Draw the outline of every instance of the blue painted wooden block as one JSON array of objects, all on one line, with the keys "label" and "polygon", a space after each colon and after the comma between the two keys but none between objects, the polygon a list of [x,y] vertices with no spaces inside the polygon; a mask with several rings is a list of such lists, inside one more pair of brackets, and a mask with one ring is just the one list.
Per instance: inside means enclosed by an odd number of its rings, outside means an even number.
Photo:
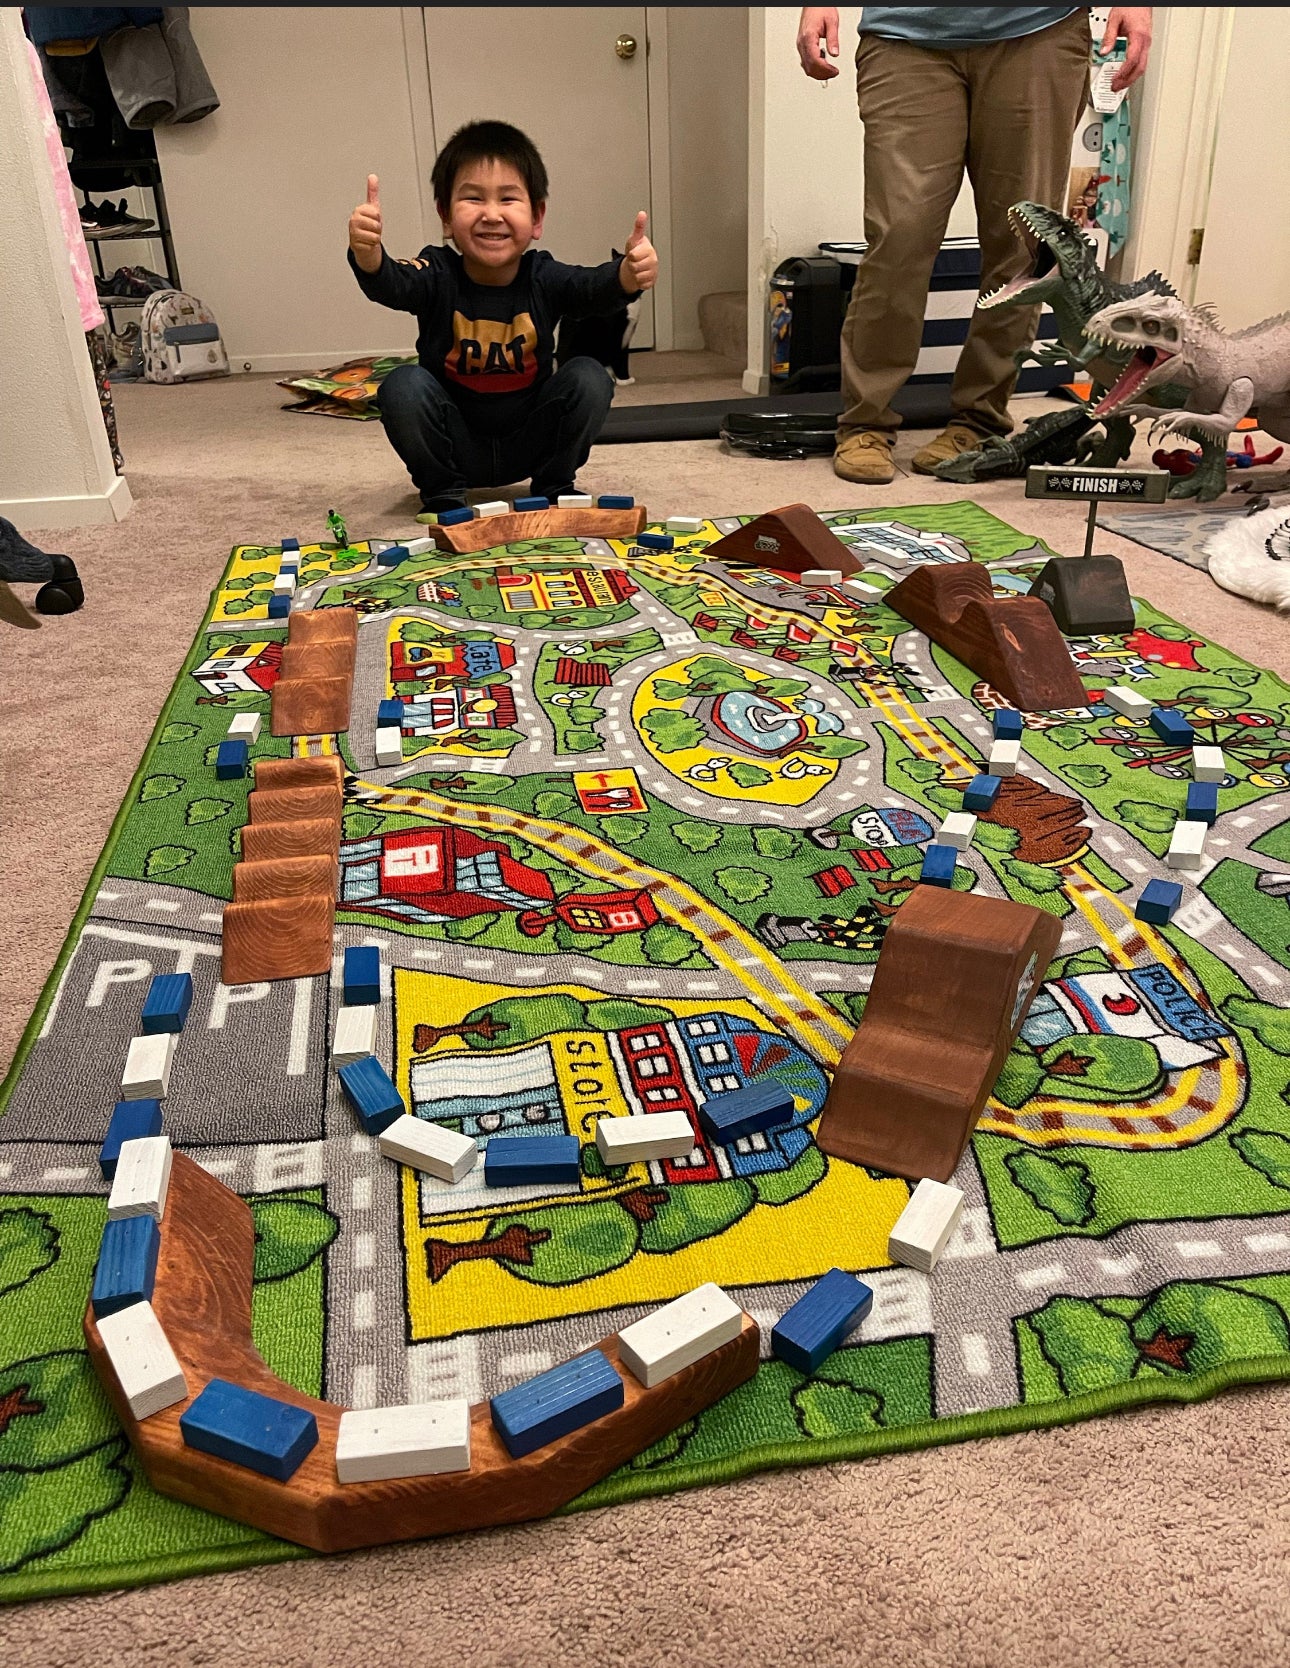
[{"label": "blue painted wooden block", "polygon": [[921,882],[952,889],[957,853],[955,848],[942,843],[931,843],[926,849],[919,878]]},{"label": "blue painted wooden block", "polygon": [[115,1104],[104,1141],[98,1156],[102,1175],[109,1182],[114,1178],[121,1145],[125,1141],[160,1135],[163,1129],[162,1105],[160,1099],[142,1099],[130,1101],[119,1101]]},{"label": "blue painted wooden block", "polygon": [[280,549],[284,554],[289,551],[299,552],[299,540],[293,537],[285,537],[281,540]]},{"label": "blue painted wooden block", "polygon": [[287,1481],[318,1442],[317,1420],[311,1411],[220,1379],[212,1379],[179,1418],[179,1426],[186,1445],[280,1481]]},{"label": "blue painted wooden block", "polygon": [[580,1180],[580,1144],[576,1136],[568,1135],[494,1136],[488,1139],[485,1151],[484,1179],[486,1185],[493,1187],[576,1182]]},{"label": "blue painted wooden block", "polygon": [[862,1322],[872,1307],[873,1291],[854,1276],[834,1267],[788,1309],[771,1331],[772,1354],[804,1374],[814,1373],[828,1356],[839,1347],[846,1335]]},{"label": "blue painted wooden block", "polygon": [[994,712],[992,722],[994,739],[1010,740],[1021,739],[1023,734],[1022,714],[1016,709],[999,709]]},{"label": "blue painted wooden block", "polygon": [[438,516],[438,525],[443,526],[458,525],[474,519],[474,511],[468,507],[463,507],[440,512]]},{"label": "blue painted wooden block", "polygon": [[193,990],[191,973],[157,975],[152,979],[142,1008],[141,1029],[144,1034],[182,1031],[191,1006]]},{"label": "blue painted wooden block", "polygon": [[1160,879],[1152,879],[1145,885],[1135,910],[1135,918],[1157,925],[1167,925],[1182,901],[1183,891],[1181,884]]},{"label": "blue painted wooden block", "polygon": [[593,1350],[495,1396],[490,1403],[493,1424],[511,1456],[517,1459],[623,1406],[625,1396],[623,1380],[601,1350]]},{"label": "blue painted wooden block", "polygon": [[550,509],[550,499],[539,495],[518,497],[513,500],[513,509],[517,512],[526,512]]},{"label": "blue painted wooden block", "polygon": [[604,509],[630,509],[635,507],[634,497],[629,495],[609,494],[601,494],[596,500],[597,507]]},{"label": "blue painted wooden block", "polygon": [[380,701],[378,708],[377,727],[395,726],[402,726],[406,716],[406,703],[396,698],[387,698]]},{"label": "blue painted wooden block", "polygon": [[245,777],[248,771],[249,751],[247,741],[240,739],[221,741],[216,749],[215,766],[216,777],[220,780],[231,780]]},{"label": "blue painted wooden block", "polygon": [[1155,707],[1149,715],[1149,723],[1154,732],[1162,739],[1190,747],[1195,739],[1195,731],[1188,721],[1180,714],[1170,709]]},{"label": "blue painted wooden block", "polygon": [[290,616],[290,597],[283,595],[274,595],[269,598],[267,610],[269,619],[280,619]]},{"label": "blue painted wooden block", "polygon": [[972,779],[965,790],[962,803],[964,809],[977,813],[988,811],[992,809],[1001,787],[1001,778],[995,775],[981,774]]},{"label": "blue painted wooden block", "polygon": [[701,1124],[710,1139],[720,1144],[729,1144],[745,1136],[790,1123],[795,1113],[795,1103],[791,1092],[779,1084],[767,1082],[712,1096],[701,1103],[698,1110]]},{"label": "blue painted wooden block", "polygon": [[347,947],[344,956],[343,985],[343,1006],[377,1005],[381,1000],[380,951],[374,946]]},{"label": "blue painted wooden block", "polygon": [[404,545],[393,545],[376,553],[375,558],[376,565],[380,567],[393,567],[409,556],[409,552]]},{"label": "blue painted wooden block", "polygon": [[674,536],[667,533],[657,533],[643,532],[635,535],[635,542],[640,546],[647,549],[661,551],[670,551],[674,549]]},{"label": "blue painted wooden block", "polygon": [[338,1073],[343,1092],[369,1135],[376,1136],[407,1111],[397,1089],[380,1061],[369,1055],[342,1066]]},{"label": "blue painted wooden block", "polygon": [[1216,822],[1218,811],[1218,783],[1203,781],[1193,781],[1188,784],[1186,796],[1185,820],[1203,822],[1211,826]]},{"label": "blue painted wooden block", "polygon": [[154,1216],[142,1214],[108,1221],[104,1229],[91,1295],[91,1306],[96,1317],[102,1317],[140,1302],[152,1300],[161,1231]]}]

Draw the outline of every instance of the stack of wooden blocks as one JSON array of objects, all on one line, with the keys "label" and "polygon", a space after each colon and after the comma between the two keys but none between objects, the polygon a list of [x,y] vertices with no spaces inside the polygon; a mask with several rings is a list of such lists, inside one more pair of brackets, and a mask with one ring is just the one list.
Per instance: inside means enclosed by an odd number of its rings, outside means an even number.
[{"label": "stack of wooden blocks", "polygon": [[348,730],[357,640],[357,614],[351,607],[294,613],[290,616],[279,676],[271,692],[271,732],[275,737],[334,734]]}]

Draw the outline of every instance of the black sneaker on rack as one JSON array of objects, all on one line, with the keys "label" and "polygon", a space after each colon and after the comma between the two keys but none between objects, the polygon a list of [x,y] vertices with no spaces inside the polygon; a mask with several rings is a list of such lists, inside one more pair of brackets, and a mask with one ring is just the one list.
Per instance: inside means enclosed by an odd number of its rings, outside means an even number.
[{"label": "black sneaker on rack", "polygon": [[83,230],[101,230],[102,226],[98,211],[93,204],[87,201],[79,206],[79,216]]},{"label": "black sneaker on rack", "polygon": [[123,196],[116,205],[105,199],[95,210],[99,227],[112,230],[122,230],[128,227],[139,229],[152,227],[155,223],[152,219],[132,215],[127,211],[126,200]]}]

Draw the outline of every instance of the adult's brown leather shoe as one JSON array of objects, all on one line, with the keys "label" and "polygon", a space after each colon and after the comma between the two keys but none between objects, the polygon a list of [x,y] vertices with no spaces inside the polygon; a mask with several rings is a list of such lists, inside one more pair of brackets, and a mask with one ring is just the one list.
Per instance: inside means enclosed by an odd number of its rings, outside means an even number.
[{"label": "adult's brown leather shoe", "polygon": [[895,476],[895,468],[892,459],[893,436],[886,431],[861,429],[838,436],[833,462],[834,472],[843,479],[864,484],[883,484],[891,482]]}]

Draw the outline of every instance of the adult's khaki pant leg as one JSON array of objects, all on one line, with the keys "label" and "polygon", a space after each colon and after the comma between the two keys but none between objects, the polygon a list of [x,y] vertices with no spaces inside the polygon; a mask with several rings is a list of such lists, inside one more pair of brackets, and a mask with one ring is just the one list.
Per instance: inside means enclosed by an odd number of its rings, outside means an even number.
[{"label": "adult's khaki pant leg", "polygon": [[930,276],[963,175],[968,135],[968,89],[956,54],[864,35],[857,53],[857,96],[864,133],[864,228],[868,251],[861,262],[842,331],[841,351],[843,410],[838,422],[839,435],[862,428],[896,429],[902,421],[889,402],[914,370],[919,351]]},{"label": "adult's khaki pant leg", "polygon": [[[968,170],[974,193],[982,260],[981,289],[986,294],[1027,269],[1028,254],[1008,229],[1007,211],[1016,201],[1033,200],[1062,211],[1065,205],[1072,137],[1087,95],[1090,37],[1085,10],[1031,36],[955,53],[964,68],[969,93]],[[953,382],[951,401],[955,415],[988,432],[1007,433],[1012,425],[1006,408],[1017,377],[1013,354],[1033,340],[1039,309],[1005,308],[974,312]]]}]

